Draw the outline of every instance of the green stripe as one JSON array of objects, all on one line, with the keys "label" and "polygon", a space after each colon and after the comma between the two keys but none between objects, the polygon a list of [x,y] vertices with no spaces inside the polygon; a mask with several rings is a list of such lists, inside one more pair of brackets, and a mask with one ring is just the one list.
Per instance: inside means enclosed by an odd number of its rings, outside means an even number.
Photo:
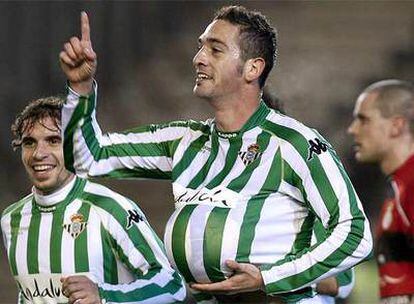
[{"label": "green stripe", "polygon": [[171,244],[172,248],[173,257],[177,268],[184,277],[187,283],[196,282],[191,272],[187,263],[186,256],[185,246],[186,236],[186,231],[188,224],[190,218],[192,213],[197,206],[192,204],[184,206],[177,216],[173,227]]},{"label": "green stripe", "polygon": [[236,261],[249,263],[249,259],[251,248],[255,235],[255,227],[259,221],[261,212],[265,201],[271,194],[276,192],[280,185],[281,179],[281,170],[282,172],[281,164],[282,162],[280,150],[279,148],[273,158],[271,166],[265,181],[259,193],[265,193],[259,197],[249,200],[242,222],[240,230],[240,237],[237,250]]},{"label": "green stripe", "polygon": [[242,144],[242,138],[243,137],[239,136],[230,140],[229,139],[230,147],[227,153],[225,161],[225,165],[221,172],[212,179],[206,187],[210,189],[216,187],[220,184],[221,184],[224,179],[229,173],[234,166],[236,161],[239,156],[238,157],[238,152],[240,151]]},{"label": "green stripe", "polygon": [[172,179],[175,180],[184,172],[192,162],[196,156],[200,151],[205,144],[209,139],[209,135],[202,135],[191,143],[187,149],[184,153],[180,161],[174,166],[172,174]]},{"label": "green stripe", "polygon": [[336,280],[337,280],[339,286],[342,287],[351,284],[353,280],[354,272],[353,274],[353,269],[349,269],[349,270],[343,272],[336,276]]},{"label": "green stripe", "polygon": [[62,271],[61,263],[62,257],[61,253],[62,241],[62,235],[64,231],[63,229],[64,217],[64,209],[60,212],[54,212],[53,215],[50,243],[50,249],[49,253],[50,257],[50,261],[51,273],[61,273]]},{"label": "green stripe", "polygon": [[207,275],[212,282],[216,282],[224,280],[225,278],[221,270],[221,250],[222,246],[223,234],[225,223],[230,210],[229,208],[222,208],[216,207],[212,209],[212,210],[207,221],[205,228],[203,247],[203,259],[204,265]]},{"label": "green stripe", "polygon": [[[154,267],[159,264],[156,257],[150,247],[147,241],[140,230],[137,226],[133,224],[129,229],[125,228],[128,226],[128,214],[126,210],[122,208],[117,201],[110,197],[100,195],[92,193],[84,192],[82,196],[83,201],[88,201],[93,205],[98,207],[106,211],[113,219],[117,221],[124,231],[128,236],[131,241],[144,257],[147,262]],[[137,275],[141,275],[141,270],[137,269],[131,269],[131,271],[134,271]],[[131,206],[131,210],[136,210],[139,214],[143,214],[140,210]]]},{"label": "green stripe", "polygon": [[18,275],[16,261],[16,249],[17,241],[20,229],[21,216],[21,212],[23,208],[24,204],[22,204],[16,209],[11,213],[10,225],[11,233],[11,240],[9,252],[9,259],[11,271],[13,275],[14,276]]},{"label": "green stripe", "polygon": [[[101,224],[100,227],[101,238],[103,258],[103,264],[104,282],[111,284],[118,284],[118,275],[116,259],[112,248],[116,247],[116,242],[112,237]],[[127,259],[123,260],[120,256],[120,261],[124,261],[129,263]],[[121,251],[123,254],[122,250]]]},{"label": "green stripe", "polygon": [[[89,272],[89,268],[88,239],[87,240],[88,232],[88,227],[85,227],[84,231],[80,233],[78,237],[76,238],[74,243],[75,257],[75,272]],[[83,216],[86,223],[88,222],[90,210],[90,204],[83,203],[77,212]]]},{"label": "green stripe", "polygon": [[103,174],[99,176],[101,177],[122,178],[131,178],[145,176],[146,178],[163,179],[171,179],[171,172],[169,171],[163,171],[156,169],[133,168],[130,169],[128,168],[124,168],[120,169],[116,169],[112,171],[107,174]]},{"label": "green stripe", "polygon": [[[63,148],[64,154],[65,166],[70,172],[75,172],[74,165],[73,144],[74,138],[74,134],[77,129],[77,125],[82,118],[87,107],[87,99],[84,97],[80,97],[79,102],[75,109],[69,122],[64,132],[64,137]],[[93,99],[95,98],[93,93],[90,98]]]},{"label": "green stripe", "polygon": [[219,143],[218,142],[218,137],[216,134],[215,136],[211,136],[211,142],[212,142],[210,155],[207,161],[200,170],[193,178],[188,185],[187,188],[191,188],[194,189],[198,188],[205,179],[210,169],[212,164],[216,158],[218,154]]},{"label": "green stripe", "polygon": [[[99,292],[102,298],[106,299],[109,302],[131,302],[131,298],[135,302],[143,301],[160,295],[168,293],[172,295],[176,293],[182,288],[184,288],[182,284],[181,285],[181,280],[178,274],[174,272],[173,279],[169,283],[162,287],[153,283],[151,283],[143,287],[133,290],[129,292],[124,292],[120,290],[115,291],[105,290],[99,287]],[[180,302],[173,302],[176,303],[182,303]]]},{"label": "green stripe", "polygon": [[27,247],[27,258],[28,274],[35,274],[39,273],[38,260],[39,249],[38,246],[41,215],[36,207],[34,203],[32,203],[32,207],[31,216],[28,232]]},{"label": "green stripe", "polygon": [[[238,177],[231,181],[227,187],[232,190],[237,192],[244,188],[247,183],[250,179],[254,171],[262,162],[263,155],[258,158],[251,163],[247,165],[243,171]],[[267,132],[263,132],[258,136],[257,143],[260,148],[260,152],[266,151],[269,144],[272,135]],[[280,176],[280,169],[278,173]]]}]

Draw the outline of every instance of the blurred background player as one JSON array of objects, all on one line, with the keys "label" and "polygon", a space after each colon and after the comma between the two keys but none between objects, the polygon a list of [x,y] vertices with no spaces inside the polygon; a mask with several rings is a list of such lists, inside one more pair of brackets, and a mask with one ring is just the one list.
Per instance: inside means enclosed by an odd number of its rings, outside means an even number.
[{"label": "blurred background player", "polygon": [[181,278],[170,266],[160,241],[135,203],[103,186],[81,179],[65,169],[64,163],[60,123],[63,100],[57,97],[48,97],[32,101],[17,117],[12,127],[14,136],[13,147],[21,149],[21,158],[28,176],[33,184],[32,193],[7,208],[2,215],[1,224],[10,267],[19,288],[19,303],[85,303],[94,304],[120,302],[171,303],[185,299],[185,289]]},{"label": "blurred background player", "polygon": [[390,197],[384,202],[377,228],[376,245],[376,257],[379,270],[381,303],[386,304],[398,303],[403,304],[414,303],[414,144],[414,86],[409,82],[398,80],[383,80],[368,86],[358,97],[354,111],[354,120],[347,131],[354,137],[355,145],[355,157],[358,162],[367,163],[377,163],[384,174],[388,177],[390,187]]}]

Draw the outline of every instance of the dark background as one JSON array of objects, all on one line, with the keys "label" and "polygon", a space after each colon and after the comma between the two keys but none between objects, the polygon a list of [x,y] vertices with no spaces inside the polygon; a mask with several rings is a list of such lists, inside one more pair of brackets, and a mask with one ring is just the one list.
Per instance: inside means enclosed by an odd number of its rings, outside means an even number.
[{"label": "dark background", "polygon": [[[203,119],[212,116],[208,105],[191,95],[195,75],[190,61],[196,52],[197,40],[217,8],[231,2],[177,2],[0,2],[0,125],[1,139],[0,210],[27,194],[31,189],[20,160],[20,153],[11,149],[10,126],[16,114],[32,99],[64,92],[65,79],[58,66],[58,55],[65,41],[73,35],[79,35],[79,15],[81,10],[86,10],[90,16],[93,44],[98,56],[99,107],[98,118],[105,131],[126,129],[142,124],[184,118]],[[414,73],[414,2],[356,1],[317,2],[313,1],[239,2],[262,11],[279,30],[279,63],[270,76],[267,84],[283,101],[287,112],[307,124],[318,129],[336,148],[359,194],[374,228],[380,205],[384,195],[384,179],[377,167],[354,164],[352,153],[352,141],[345,131],[351,121],[354,102],[360,91],[371,82],[386,78],[401,78],[412,81]],[[169,182],[135,181],[105,181],[104,183],[139,202],[161,238],[165,223],[173,208]],[[349,303],[375,303],[377,289],[374,265],[368,263],[359,273],[354,294]],[[16,303],[16,289],[7,266],[4,248],[2,247],[0,285],[0,303]]]}]

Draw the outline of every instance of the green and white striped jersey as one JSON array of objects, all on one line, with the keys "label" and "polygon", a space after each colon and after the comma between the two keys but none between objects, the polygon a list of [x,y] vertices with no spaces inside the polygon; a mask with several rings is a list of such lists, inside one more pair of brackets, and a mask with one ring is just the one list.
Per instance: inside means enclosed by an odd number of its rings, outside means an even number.
[{"label": "green and white striped jersey", "polygon": [[[62,113],[65,161],[67,168],[83,176],[101,176],[119,178],[152,178],[172,180],[176,209],[167,223],[164,239],[168,257],[188,281],[207,282],[224,280],[229,274],[224,261],[230,259],[259,265],[267,294],[278,294],[300,290],[323,278],[334,275],[366,259],[372,251],[372,239],[369,225],[360,202],[344,169],[332,147],[315,131],[292,119],[268,108],[262,103],[238,133],[222,133],[216,129],[214,119],[205,122],[181,121],[140,127],[120,133],[103,134],[96,120],[96,83],[95,93],[87,97],[81,97],[69,89],[67,100]],[[311,246],[312,229],[315,218],[319,218],[328,232],[329,237]]]},{"label": "green and white striped jersey", "polygon": [[[353,268],[347,270],[336,275],[335,278],[338,285],[338,293],[335,297],[327,295],[318,295],[322,304],[335,304],[335,298],[346,299],[350,294],[354,286],[355,282],[355,272]],[[322,241],[328,236],[325,229],[320,221],[316,219],[314,226],[314,232],[312,238],[312,244],[318,241]]]},{"label": "green and white striped jersey", "polygon": [[23,199],[7,208],[3,213],[1,220],[3,235],[11,270],[19,288],[19,302],[42,304],[68,303],[68,299],[62,294],[60,278],[75,274],[84,274],[98,285],[101,298],[107,303],[173,303],[184,300],[186,293],[181,277],[171,267],[166,256],[161,242],[149,225],[144,215],[134,202],[105,187],[77,177],[62,189],[48,196],[41,196],[34,191]]}]

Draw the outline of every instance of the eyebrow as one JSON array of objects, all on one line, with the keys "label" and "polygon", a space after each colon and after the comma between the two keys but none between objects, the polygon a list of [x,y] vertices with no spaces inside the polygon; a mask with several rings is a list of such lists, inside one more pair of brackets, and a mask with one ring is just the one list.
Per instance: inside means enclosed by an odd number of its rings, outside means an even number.
[{"label": "eyebrow", "polygon": [[[222,41],[216,38],[210,37],[209,37],[205,39],[206,42],[211,43],[216,43],[221,45],[227,48],[227,45]],[[203,39],[201,37],[198,39],[198,43],[201,44],[203,43]]]}]

